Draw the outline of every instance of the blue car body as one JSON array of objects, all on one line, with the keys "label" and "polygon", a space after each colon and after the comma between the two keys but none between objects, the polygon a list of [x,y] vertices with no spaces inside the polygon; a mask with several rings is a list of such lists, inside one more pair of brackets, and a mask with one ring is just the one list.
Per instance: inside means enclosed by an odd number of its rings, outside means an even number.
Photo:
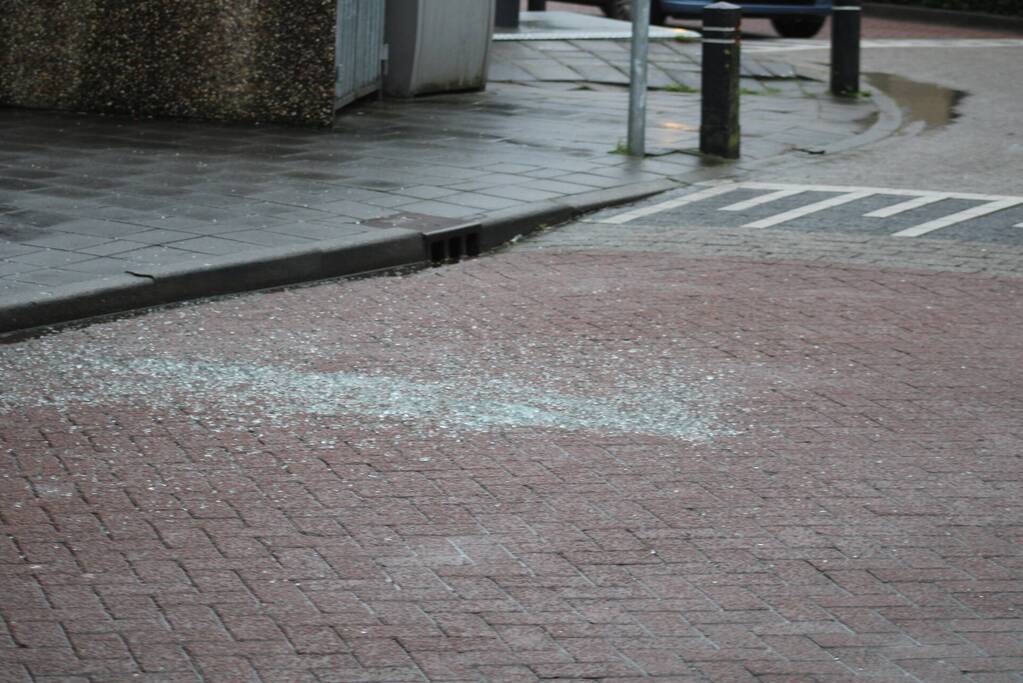
[{"label": "blue car body", "polygon": [[[825,16],[831,14],[833,0],[738,0],[733,3],[741,6],[744,16],[753,17],[765,17],[770,18],[791,15],[806,16],[810,15]],[[659,5],[665,15],[678,17],[699,17],[705,5],[710,4],[711,0],[652,0]]]},{"label": "blue car body", "polygon": [[[795,38],[808,38],[817,34],[833,10],[833,0],[731,0],[741,8],[743,16],[770,19],[776,31],[784,37]],[[699,19],[704,8],[716,0],[651,0],[651,20],[655,23],[662,23],[666,18]],[[562,0],[600,7],[606,16],[621,20],[629,20],[633,0]]]}]

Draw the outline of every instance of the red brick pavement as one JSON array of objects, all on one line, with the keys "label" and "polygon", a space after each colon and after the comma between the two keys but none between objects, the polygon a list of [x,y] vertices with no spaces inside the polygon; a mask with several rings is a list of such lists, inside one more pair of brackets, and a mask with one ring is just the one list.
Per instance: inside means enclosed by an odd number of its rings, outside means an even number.
[{"label": "red brick pavement", "polygon": [[[181,307],[0,347],[0,681],[639,681],[1020,681],[1023,668],[1023,356],[1021,280],[794,263],[589,251],[502,255],[401,277],[336,283]],[[605,407],[631,391],[657,421],[615,421]],[[502,405],[558,394],[566,429],[544,423],[546,413]]]}]

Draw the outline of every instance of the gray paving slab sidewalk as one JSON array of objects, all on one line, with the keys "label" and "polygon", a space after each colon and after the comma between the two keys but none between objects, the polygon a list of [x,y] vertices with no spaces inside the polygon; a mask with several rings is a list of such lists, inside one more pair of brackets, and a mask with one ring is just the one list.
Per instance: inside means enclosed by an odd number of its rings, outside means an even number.
[{"label": "gray paving slab sidewalk", "polygon": [[479,220],[495,241],[584,210],[670,188],[679,182],[707,179],[798,150],[839,145],[870,128],[877,120],[876,102],[835,102],[821,81],[799,77],[789,65],[749,57],[744,64],[743,161],[738,166],[709,163],[696,154],[700,95],[688,91],[698,83],[699,45],[659,40],[652,44],[648,158],[639,161],[613,152],[625,139],[627,41],[495,42],[490,86],[486,91],[399,101],[372,101],[344,110],[332,130],[232,126],[0,109],[0,331],[173,300],[376,269],[426,259],[419,227]]}]

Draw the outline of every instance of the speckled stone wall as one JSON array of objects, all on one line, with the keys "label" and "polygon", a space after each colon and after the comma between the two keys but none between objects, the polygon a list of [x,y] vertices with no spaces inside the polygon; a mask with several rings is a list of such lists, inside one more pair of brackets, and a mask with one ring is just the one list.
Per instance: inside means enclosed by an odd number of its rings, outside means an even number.
[{"label": "speckled stone wall", "polygon": [[0,104],[39,108],[165,116],[232,121],[260,121],[329,126],[333,118],[335,0],[0,0]]}]

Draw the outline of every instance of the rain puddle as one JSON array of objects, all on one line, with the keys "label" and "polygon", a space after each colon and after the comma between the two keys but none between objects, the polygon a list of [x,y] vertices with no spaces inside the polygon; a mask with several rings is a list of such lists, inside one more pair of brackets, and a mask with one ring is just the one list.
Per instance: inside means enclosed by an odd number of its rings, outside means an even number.
[{"label": "rain puddle", "polygon": [[864,75],[870,84],[893,98],[900,105],[907,118],[904,128],[913,128],[915,132],[925,132],[946,126],[959,117],[957,107],[968,93],[932,84],[914,81],[894,74],[872,73]]}]

